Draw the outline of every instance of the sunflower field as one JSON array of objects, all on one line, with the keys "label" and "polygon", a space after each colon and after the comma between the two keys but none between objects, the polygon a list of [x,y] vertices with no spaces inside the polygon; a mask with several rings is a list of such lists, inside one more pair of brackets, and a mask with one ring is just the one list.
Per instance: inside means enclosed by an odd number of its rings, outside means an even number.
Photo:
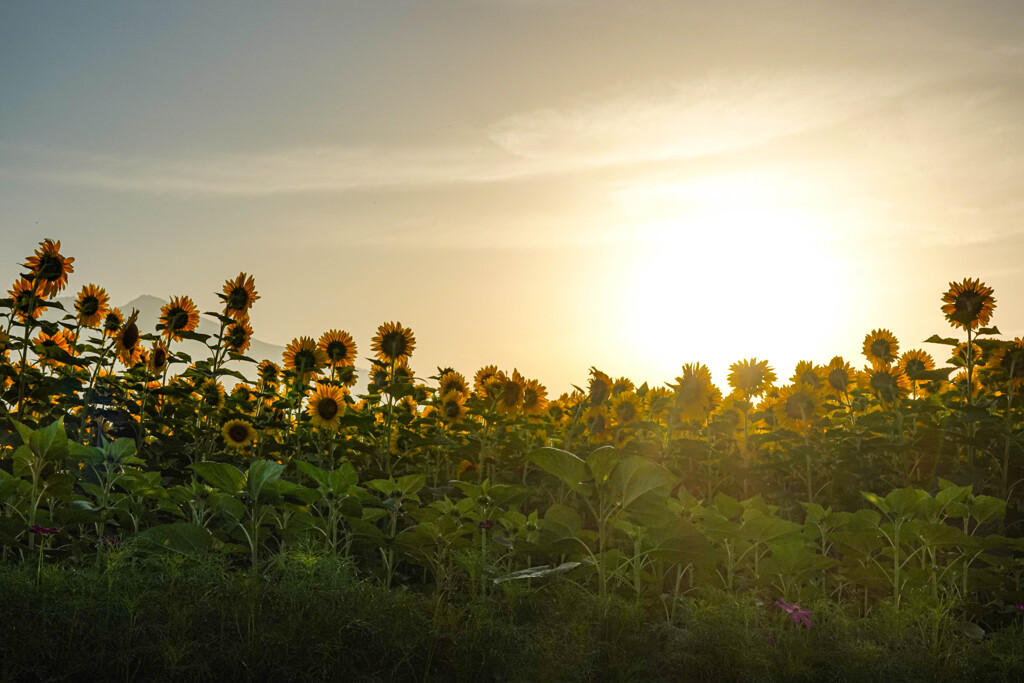
[{"label": "sunflower field", "polygon": [[[779,378],[767,360],[743,359],[731,365],[727,387],[716,387],[705,364],[686,364],[672,382],[653,387],[592,369],[573,392],[555,397],[536,379],[491,365],[471,372],[449,367],[414,372],[415,332],[397,322],[383,323],[369,343],[369,377],[356,377],[357,341],[340,328],[292,340],[279,362],[249,359],[250,311],[260,298],[253,278],[243,272],[223,285],[216,335],[197,333],[200,312],[187,294],[170,297],[154,330],[138,329],[138,312],[113,309],[102,286],[86,284],[69,310],[55,299],[70,286],[74,260],[48,238],[21,264],[23,272],[0,305],[0,566],[24,567],[42,588],[56,573],[109,565],[111,558],[153,556],[180,562],[215,562],[246,575],[270,572],[285,558],[313,556],[343,563],[359,583],[443,601],[492,598],[554,585],[641,611],[647,623],[686,624],[700,595],[755,606],[794,632],[823,628],[828,606],[852,619],[912,610],[927,614],[919,638],[937,657],[955,642],[988,643],[1008,631],[1024,643],[1024,339],[1004,339],[994,323],[994,291],[975,278],[953,283],[936,297],[936,318],[947,330],[924,341],[939,354],[904,346],[890,330],[872,329],[863,340],[863,357],[800,362],[791,378]],[[207,357],[191,357],[179,348],[183,339],[206,344]],[[444,660],[431,644],[428,672]],[[1024,666],[1020,644],[1009,667]]]}]

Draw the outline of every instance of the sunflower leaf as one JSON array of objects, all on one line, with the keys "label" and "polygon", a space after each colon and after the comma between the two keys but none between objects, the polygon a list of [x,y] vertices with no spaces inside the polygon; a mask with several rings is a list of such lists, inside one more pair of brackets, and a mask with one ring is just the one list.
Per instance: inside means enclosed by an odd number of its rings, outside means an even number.
[{"label": "sunflower leaf", "polygon": [[952,346],[956,346],[960,343],[958,339],[952,338],[944,338],[940,337],[936,334],[923,341],[923,343],[931,343],[948,345]]},{"label": "sunflower leaf", "polygon": [[993,335],[997,335],[1001,334],[997,326],[987,327],[981,328],[977,330],[977,334]]}]

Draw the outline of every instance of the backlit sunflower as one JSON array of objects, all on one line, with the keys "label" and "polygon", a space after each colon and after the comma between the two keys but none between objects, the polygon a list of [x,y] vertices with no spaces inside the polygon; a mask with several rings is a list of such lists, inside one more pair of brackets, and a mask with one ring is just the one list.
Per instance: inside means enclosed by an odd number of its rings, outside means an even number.
[{"label": "backlit sunflower", "polygon": [[116,337],[121,328],[124,324],[124,316],[119,308],[112,308],[104,315],[102,327],[104,335],[108,337]]},{"label": "backlit sunflower", "polygon": [[1010,381],[1015,387],[1024,384],[1024,337],[1019,337],[994,351],[990,358],[987,366],[998,381]]},{"label": "backlit sunflower", "polygon": [[0,359],[6,359],[10,349],[10,335],[5,331],[0,328]]},{"label": "backlit sunflower", "polygon": [[496,386],[494,394],[497,399],[497,407],[499,411],[508,414],[515,414],[521,409],[523,404],[525,379],[515,368],[511,377],[500,373],[501,380]]},{"label": "backlit sunflower", "polygon": [[253,331],[247,319],[238,320],[227,326],[224,335],[224,343],[227,348],[234,353],[243,354],[249,347]]},{"label": "backlit sunflower", "polygon": [[894,335],[888,329],[875,329],[866,335],[863,343],[862,352],[873,365],[882,366],[887,366],[896,360],[899,348],[899,343]]},{"label": "backlit sunflower", "polygon": [[248,421],[238,419],[234,419],[226,422],[223,426],[221,431],[226,447],[233,449],[241,449],[253,442],[256,436],[256,432]]},{"label": "backlit sunflower", "polygon": [[614,396],[624,392],[635,391],[635,384],[628,377],[621,377],[614,380],[611,387],[611,395]]},{"label": "backlit sunflower", "polygon": [[152,374],[160,374],[164,372],[167,367],[169,359],[169,354],[167,346],[163,342],[157,341],[153,345],[149,358],[148,368]]},{"label": "backlit sunflower", "polygon": [[398,362],[408,358],[414,350],[416,341],[411,329],[403,327],[399,322],[388,322],[379,326],[376,334],[372,339],[371,349],[375,354],[376,358],[384,362]]},{"label": "backlit sunflower", "polygon": [[197,328],[199,321],[199,313],[197,307],[189,296],[175,296],[167,304],[162,307],[159,321],[162,328],[162,335],[169,340],[182,340],[181,332],[192,332]]},{"label": "backlit sunflower", "polygon": [[991,317],[996,302],[992,295],[995,291],[982,283],[977,279],[965,279],[958,283],[951,282],[949,290],[943,294],[942,299],[944,303],[941,309],[951,326],[966,329],[977,329],[987,325]]},{"label": "backlit sunflower", "polygon": [[668,417],[671,411],[673,403],[673,394],[668,388],[659,386],[650,389],[644,397],[645,406],[650,420],[664,424]]},{"label": "backlit sunflower", "polygon": [[971,364],[976,365],[980,363],[984,353],[982,348],[977,344],[972,342],[970,345],[970,357],[968,354],[968,346],[966,342],[962,342],[955,347],[949,362],[959,367],[965,367],[970,359]]},{"label": "backlit sunflower", "polygon": [[276,385],[280,378],[280,369],[277,364],[269,360],[262,360],[257,367],[257,374],[261,382],[267,385]]},{"label": "backlit sunflower", "polygon": [[224,407],[226,394],[224,386],[213,378],[207,378],[198,383],[195,387],[195,391],[201,404],[207,408],[217,410]]},{"label": "backlit sunflower", "polygon": [[47,308],[41,286],[37,283],[33,288],[33,282],[23,277],[13,284],[12,288],[8,290],[8,295],[12,300],[12,312],[20,321],[25,322],[30,319],[36,319]]},{"label": "backlit sunflower", "polygon": [[498,368],[494,365],[487,365],[478,370],[474,377],[474,388],[481,396],[487,396],[486,388],[489,381],[499,373]]},{"label": "backlit sunflower", "polygon": [[626,391],[618,394],[612,397],[609,402],[609,413],[613,419],[615,424],[619,426],[625,426],[637,420],[641,415],[643,406],[640,398],[634,391]]},{"label": "backlit sunflower", "polygon": [[824,383],[822,377],[824,370],[821,366],[815,366],[811,361],[801,361],[797,363],[793,376],[790,381],[797,384],[802,384],[814,391],[818,391],[822,388]]},{"label": "backlit sunflower", "polygon": [[907,397],[910,392],[909,382],[906,376],[897,366],[870,366],[865,368],[860,377],[860,382],[864,388],[872,392],[881,403],[888,405],[894,404]]},{"label": "backlit sunflower", "polygon": [[539,415],[545,412],[548,403],[547,396],[547,389],[534,378],[525,382],[523,386],[523,393],[522,412],[527,415]]},{"label": "backlit sunflower", "polygon": [[64,364],[52,356],[57,353],[62,352],[71,356],[75,356],[72,336],[62,329],[52,335],[42,332],[32,341],[39,356],[39,363],[44,366],[59,366]]},{"label": "backlit sunflower", "polygon": [[908,379],[914,381],[922,378],[922,374],[935,369],[934,359],[926,352],[920,349],[914,349],[903,353],[900,358],[898,365]]},{"label": "backlit sunflower", "polygon": [[606,404],[591,406],[587,411],[585,420],[591,440],[599,442],[609,439],[611,436],[609,428],[609,420]]},{"label": "backlit sunflower", "polygon": [[309,397],[306,411],[309,416],[314,427],[320,428],[331,431],[336,431],[340,424],[340,418],[344,413],[346,406],[344,399],[345,392],[342,388],[323,383],[317,383],[316,388]]},{"label": "backlit sunflower", "polygon": [[60,247],[60,241],[45,239],[35,251],[33,256],[29,257],[24,265],[32,271],[33,279],[38,282],[41,294],[45,297],[50,297],[62,291],[68,282],[68,274],[74,271],[72,264],[75,259],[71,257],[64,257],[59,253]]},{"label": "backlit sunflower", "polygon": [[306,382],[312,374],[319,374],[328,362],[324,353],[317,346],[316,342],[310,337],[303,336],[292,340],[287,346],[283,356],[283,366],[297,375],[302,383]]},{"label": "backlit sunflower", "polygon": [[835,396],[840,397],[847,394],[854,383],[856,378],[856,372],[850,364],[844,361],[843,357],[837,356],[831,360],[829,364],[825,369],[825,390]]},{"label": "backlit sunflower", "polygon": [[780,425],[801,433],[819,416],[821,405],[819,395],[804,383],[794,383],[781,388],[778,397],[773,405],[773,412]]},{"label": "backlit sunflower", "polygon": [[671,386],[675,392],[675,405],[677,418],[681,421],[685,421],[693,419],[704,421],[721,399],[721,392],[713,385],[709,368],[702,364],[696,364],[687,364],[682,367],[683,372],[681,376],[675,378],[677,383]]},{"label": "backlit sunflower", "polygon": [[415,378],[415,373],[409,365],[406,358],[401,361],[396,363],[393,369],[393,381],[396,382],[412,383]]},{"label": "backlit sunflower", "polygon": [[460,421],[465,415],[467,411],[464,405],[466,394],[456,390],[451,390],[442,395],[439,408],[439,412],[443,420],[450,424],[454,424]]},{"label": "backlit sunflower", "polygon": [[83,287],[78,295],[74,306],[78,323],[82,326],[92,328],[97,326],[102,322],[109,307],[109,298],[104,289],[93,284],[89,284]]},{"label": "backlit sunflower", "polygon": [[772,368],[768,365],[768,361],[757,361],[755,357],[748,360],[742,360],[732,364],[727,379],[728,384],[734,389],[741,391],[751,397],[759,396],[777,380],[776,376]]},{"label": "backlit sunflower", "polygon": [[450,370],[441,374],[438,384],[438,394],[444,396],[450,392],[454,391],[467,396],[469,395],[469,388],[466,378],[460,373]]},{"label": "backlit sunflower", "polygon": [[226,280],[223,289],[223,294],[218,294],[224,303],[224,315],[231,317],[239,322],[247,319],[249,310],[256,300],[260,298],[255,289],[254,278],[242,272],[234,280]]},{"label": "backlit sunflower", "polygon": [[468,460],[464,459],[460,461],[460,462],[456,470],[456,476],[457,478],[468,472],[477,472],[479,468],[476,464]]},{"label": "backlit sunflower", "polygon": [[131,314],[119,329],[114,338],[114,349],[122,363],[127,367],[133,366],[138,360],[141,349],[141,339],[137,321],[139,313],[134,309]]},{"label": "backlit sunflower", "polygon": [[601,406],[611,395],[612,382],[609,376],[599,370],[595,367],[590,367],[590,373],[591,377],[589,381],[588,390],[588,401],[590,406]]},{"label": "backlit sunflower", "polygon": [[332,329],[321,336],[318,342],[318,348],[323,351],[328,361],[329,366],[336,368],[353,366],[357,351],[356,345],[351,335],[345,331]]}]

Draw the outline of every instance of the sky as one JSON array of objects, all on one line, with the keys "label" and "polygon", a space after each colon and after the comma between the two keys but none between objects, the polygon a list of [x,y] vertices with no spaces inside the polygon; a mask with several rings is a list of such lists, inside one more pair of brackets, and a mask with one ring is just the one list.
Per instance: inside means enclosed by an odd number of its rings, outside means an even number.
[{"label": "sky", "polygon": [[949,282],[975,276],[996,289],[995,323],[1006,337],[1024,336],[1024,9],[1019,0],[874,2],[617,0],[438,0],[322,2],[4,2],[0,10],[0,280],[11,283],[40,239],[54,238],[75,261],[69,290],[96,282],[119,304],[141,295],[191,295],[204,311],[216,308],[222,283],[242,271],[254,275],[260,297],[251,314],[256,338],[276,345],[336,328],[352,332],[363,358],[379,323],[399,320],[417,334],[411,366],[424,378],[449,365],[469,375],[487,363],[540,380],[554,395],[586,383],[589,367],[654,385],[673,381],[683,363],[704,362],[724,388],[730,362],[753,357],[769,360],[784,381],[800,359],[826,364],[835,354],[862,366],[861,343],[870,329],[889,328],[903,349],[924,348],[943,360],[942,348],[920,344],[932,334],[954,335],[938,308]]}]

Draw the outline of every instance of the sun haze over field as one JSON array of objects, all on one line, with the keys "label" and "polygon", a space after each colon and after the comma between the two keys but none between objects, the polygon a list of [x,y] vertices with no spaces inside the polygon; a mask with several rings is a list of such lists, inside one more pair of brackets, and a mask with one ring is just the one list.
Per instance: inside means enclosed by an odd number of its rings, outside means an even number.
[{"label": "sun haze over field", "polygon": [[464,0],[373,3],[4,3],[0,10],[0,278],[12,283],[20,272],[13,262],[50,237],[76,258],[73,288],[95,281],[119,304],[141,295],[191,295],[204,311],[216,307],[221,281],[241,271],[253,274],[261,295],[250,316],[256,337],[276,345],[336,328],[349,331],[363,351],[380,322],[398,320],[416,331],[415,369],[424,377],[447,365],[469,374],[488,363],[540,379],[554,395],[586,382],[588,367],[654,384],[673,380],[684,363],[705,362],[723,387],[730,362],[766,358],[784,379],[800,359],[823,363],[839,353],[859,366],[865,333],[887,327],[909,348],[947,327],[935,304],[952,280],[981,277],[1003,302],[992,320],[1008,338],[1024,335],[1024,159],[1024,7],[1015,1],[868,3]]}]

